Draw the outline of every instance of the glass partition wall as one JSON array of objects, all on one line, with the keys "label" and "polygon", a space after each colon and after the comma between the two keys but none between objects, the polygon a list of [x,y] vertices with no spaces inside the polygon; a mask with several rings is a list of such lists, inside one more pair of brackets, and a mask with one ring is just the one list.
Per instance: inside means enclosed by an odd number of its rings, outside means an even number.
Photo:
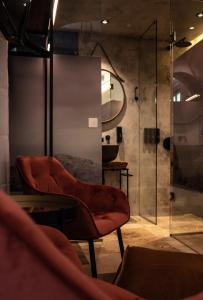
[{"label": "glass partition wall", "polygon": [[54,77],[53,125],[53,153],[74,176],[80,180],[91,183],[101,183],[101,97],[101,63],[100,58],[92,57],[88,57],[54,54]]},{"label": "glass partition wall", "polygon": [[173,0],[171,3],[171,11],[173,30],[173,37],[177,38],[173,41],[172,66],[172,95],[171,99],[173,143],[171,160],[172,160],[171,180],[172,184],[171,221],[171,234],[180,241],[198,252],[203,253],[203,154],[203,66],[202,55],[203,51],[202,28],[202,22],[203,2],[199,1],[186,0]]},{"label": "glass partition wall", "polygon": [[157,23],[155,20],[141,36],[139,43],[139,121],[139,132],[140,138],[139,145],[140,143],[139,152],[139,178],[140,206],[139,204],[140,215],[149,221],[156,224],[157,222],[157,144],[159,140],[159,132],[157,128]]},{"label": "glass partition wall", "polygon": [[46,101],[45,97],[46,91],[45,83],[46,73],[46,66],[44,58],[19,56],[15,55],[9,55],[9,122],[10,162],[10,192],[18,192],[22,190],[21,181],[15,165],[16,157],[22,155],[47,155],[47,146],[46,139],[47,141],[46,122]]}]

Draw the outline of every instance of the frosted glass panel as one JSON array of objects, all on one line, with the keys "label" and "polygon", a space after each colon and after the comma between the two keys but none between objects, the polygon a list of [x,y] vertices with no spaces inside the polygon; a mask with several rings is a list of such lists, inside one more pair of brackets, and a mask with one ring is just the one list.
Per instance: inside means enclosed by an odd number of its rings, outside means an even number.
[{"label": "frosted glass panel", "polygon": [[45,119],[44,121],[45,113],[44,114],[45,106],[45,101],[44,97],[45,93],[44,86],[44,65],[43,58],[14,56],[9,56],[9,93],[10,98],[9,100],[10,128],[9,132],[10,146],[11,181],[11,189],[15,190],[20,188],[20,182],[15,167],[15,161],[17,156],[22,155],[44,155],[45,129]]},{"label": "frosted glass panel", "polygon": [[[69,171],[80,180],[93,183],[101,183],[101,74],[100,69],[101,67],[99,58],[81,57],[62,55],[54,55],[54,155],[58,157]],[[95,119],[92,123],[91,118]],[[91,124],[95,127],[89,127]]]}]

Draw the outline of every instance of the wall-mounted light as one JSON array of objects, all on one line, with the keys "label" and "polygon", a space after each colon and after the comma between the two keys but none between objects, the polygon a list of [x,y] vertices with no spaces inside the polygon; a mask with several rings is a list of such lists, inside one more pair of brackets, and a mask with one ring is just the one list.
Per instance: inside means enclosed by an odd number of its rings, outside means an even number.
[{"label": "wall-mounted light", "polygon": [[109,23],[109,20],[105,19],[104,19],[100,22],[105,25]]},{"label": "wall-mounted light", "polygon": [[201,18],[203,17],[203,12],[198,12],[196,15],[196,17]]},{"label": "wall-mounted light", "polygon": [[181,100],[182,96],[181,98],[181,94],[182,93],[178,92],[173,96],[173,102],[181,102]]},{"label": "wall-mounted light", "polygon": [[194,30],[196,28],[194,26],[190,26],[189,29],[190,30]]},{"label": "wall-mounted light", "polygon": [[195,94],[185,100],[187,102],[200,98],[200,94]]},{"label": "wall-mounted light", "polygon": [[58,1],[60,0],[56,0],[54,1],[53,12],[53,16],[52,14],[53,20],[53,26],[55,24],[55,20],[58,6]]}]

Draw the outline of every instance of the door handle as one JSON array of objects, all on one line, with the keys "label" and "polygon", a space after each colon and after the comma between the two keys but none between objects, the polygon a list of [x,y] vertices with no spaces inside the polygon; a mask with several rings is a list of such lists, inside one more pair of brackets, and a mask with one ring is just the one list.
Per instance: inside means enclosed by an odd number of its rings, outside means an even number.
[{"label": "door handle", "polygon": [[174,192],[170,192],[170,200],[171,202],[175,202],[175,193]]}]

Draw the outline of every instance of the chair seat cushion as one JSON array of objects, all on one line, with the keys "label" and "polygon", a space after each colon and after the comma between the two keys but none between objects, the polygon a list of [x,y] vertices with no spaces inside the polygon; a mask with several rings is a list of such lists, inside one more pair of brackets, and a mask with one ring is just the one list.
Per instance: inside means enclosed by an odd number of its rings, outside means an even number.
[{"label": "chair seat cushion", "polygon": [[133,247],[127,247],[122,264],[121,270],[116,280],[116,284],[121,287],[150,300],[179,300],[193,295],[203,290],[203,255],[199,255],[177,252],[170,252]]},{"label": "chair seat cushion", "polygon": [[127,214],[119,212],[114,212],[104,213],[100,212],[102,213],[93,214],[93,218],[95,222],[97,228],[101,236],[107,235],[120,227],[128,221],[129,217]]}]

